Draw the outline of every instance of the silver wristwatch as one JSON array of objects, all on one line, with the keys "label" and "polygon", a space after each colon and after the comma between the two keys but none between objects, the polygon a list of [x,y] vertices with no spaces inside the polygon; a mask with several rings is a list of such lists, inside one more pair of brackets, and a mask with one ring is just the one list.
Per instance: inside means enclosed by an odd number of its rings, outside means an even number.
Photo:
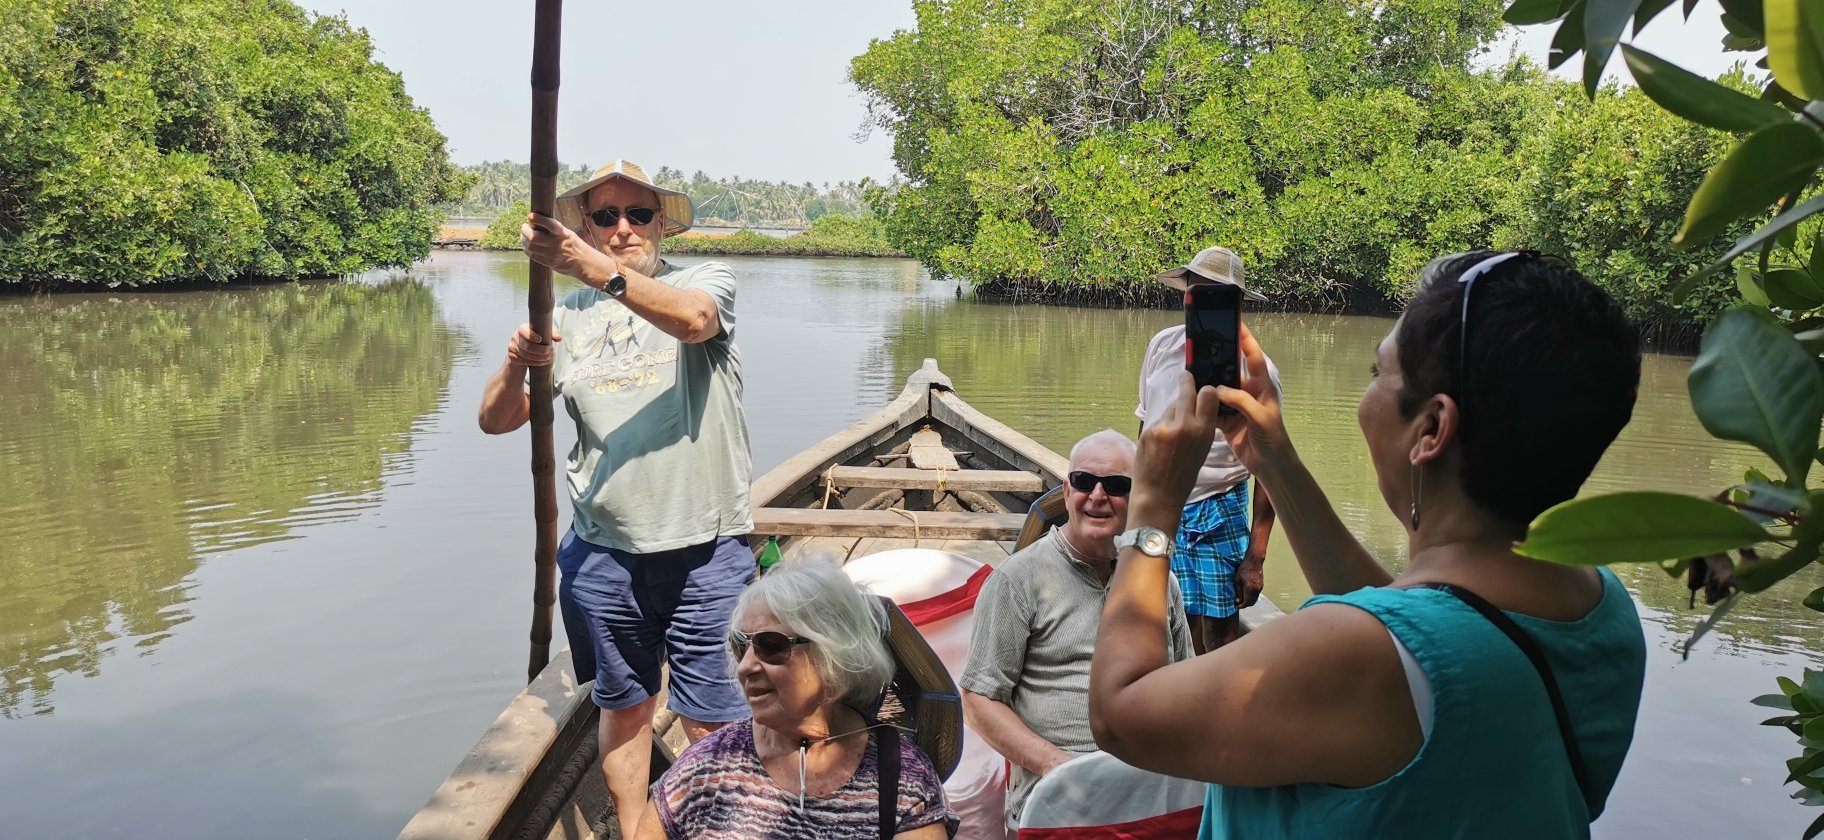
[{"label": "silver wristwatch", "polygon": [[1116,537],[1113,542],[1117,551],[1130,546],[1145,554],[1159,558],[1166,558],[1170,556],[1173,543],[1171,536],[1164,531],[1154,527],[1141,527],[1124,532]]}]

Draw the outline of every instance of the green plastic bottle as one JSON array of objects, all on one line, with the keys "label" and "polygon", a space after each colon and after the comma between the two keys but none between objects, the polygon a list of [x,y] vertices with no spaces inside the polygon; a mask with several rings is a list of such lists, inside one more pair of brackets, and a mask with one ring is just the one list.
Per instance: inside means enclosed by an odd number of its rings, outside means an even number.
[{"label": "green plastic bottle", "polygon": [[759,573],[764,573],[782,560],[782,554],[776,536],[771,536],[758,557]]}]

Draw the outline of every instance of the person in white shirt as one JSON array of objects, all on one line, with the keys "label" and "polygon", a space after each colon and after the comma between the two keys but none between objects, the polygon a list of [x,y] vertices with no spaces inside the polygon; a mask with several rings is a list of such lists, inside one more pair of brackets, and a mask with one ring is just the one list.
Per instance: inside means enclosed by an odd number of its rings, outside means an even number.
[{"label": "person in white shirt", "polygon": [[[1186,505],[1171,559],[1172,571],[1182,587],[1186,615],[1195,651],[1200,655],[1228,643],[1240,635],[1239,609],[1255,604],[1264,584],[1263,566],[1275,516],[1270,499],[1255,481],[1249,520],[1249,471],[1232,453],[1226,439],[1218,431]],[[1138,416],[1143,428],[1155,422],[1174,401],[1185,362],[1186,329],[1179,324],[1160,331],[1149,341],[1140,372]],[[1224,247],[1202,249],[1190,262],[1161,273],[1156,279],[1180,292],[1197,283],[1228,283],[1241,288],[1248,299],[1265,302],[1266,297],[1245,287],[1241,259]],[[1276,390],[1283,393],[1276,367],[1269,358],[1265,365]]]}]

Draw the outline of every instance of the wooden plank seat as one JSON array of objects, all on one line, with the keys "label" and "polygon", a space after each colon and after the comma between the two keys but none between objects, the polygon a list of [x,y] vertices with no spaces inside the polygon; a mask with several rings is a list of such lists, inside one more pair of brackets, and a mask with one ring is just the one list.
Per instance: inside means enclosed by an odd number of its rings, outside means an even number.
[{"label": "wooden plank seat", "polygon": [[801,536],[883,537],[916,539],[1009,540],[1017,538],[1025,517],[1020,514],[1006,514],[930,511],[897,512],[890,510],[846,510],[758,507],[752,510],[756,535]]},{"label": "wooden plank seat", "polygon": [[929,427],[914,434],[910,440],[908,450],[909,459],[914,468],[929,470],[958,470],[959,466],[952,452],[944,446],[941,435]]},{"label": "wooden plank seat", "polygon": [[982,492],[1001,491],[1040,493],[1046,489],[1043,480],[1035,473],[1013,470],[934,470],[911,468],[835,466],[825,472],[829,481],[840,488],[902,489],[913,490],[969,490]]}]

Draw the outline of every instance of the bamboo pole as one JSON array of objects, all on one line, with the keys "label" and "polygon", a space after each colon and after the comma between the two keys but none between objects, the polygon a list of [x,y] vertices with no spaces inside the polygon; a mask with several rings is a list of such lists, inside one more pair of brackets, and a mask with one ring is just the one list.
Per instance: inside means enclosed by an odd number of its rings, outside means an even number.
[{"label": "bamboo pole", "polygon": [[[531,468],[534,487],[534,511],[536,524],[534,609],[527,676],[530,683],[549,662],[552,631],[552,608],[556,599],[557,509],[553,434],[554,392],[550,365],[530,369]],[[555,217],[557,95],[559,87],[559,58],[562,0],[537,0],[531,78],[531,210],[547,217]],[[551,269],[531,261],[528,301],[529,321],[536,333],[550,343],[554,298]]]}]

